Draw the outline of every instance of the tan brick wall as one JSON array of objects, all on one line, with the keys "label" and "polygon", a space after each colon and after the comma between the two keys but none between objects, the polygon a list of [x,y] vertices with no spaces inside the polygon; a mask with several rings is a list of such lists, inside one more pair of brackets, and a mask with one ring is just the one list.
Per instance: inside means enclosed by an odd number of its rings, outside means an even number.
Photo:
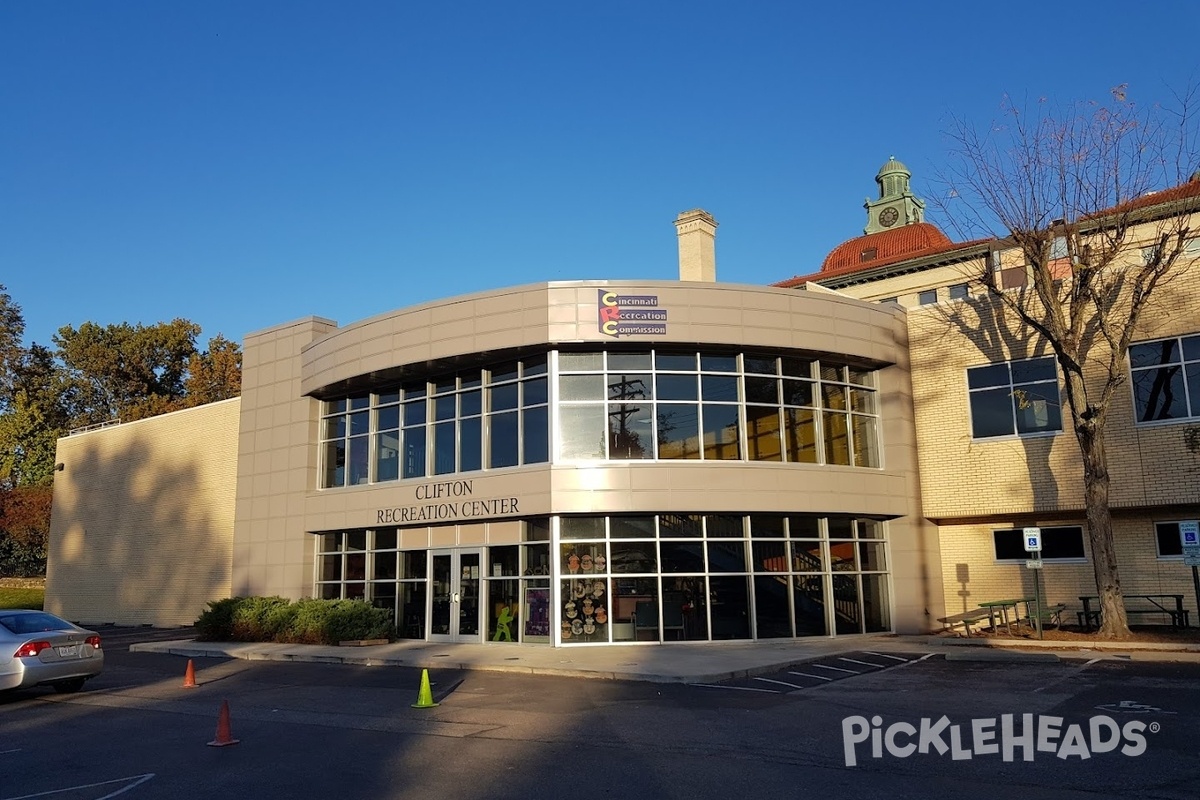
[{"label": "tan brick wall", "polygon": [[157,417],[59,439],[56,460],[64,466],[55,476],[52,510],[45,608],[51,612],[82,623],[170,626],[192,624],[210,600],[229,596],[233,526],[233,493],[237,464],[237,427],[241,400],[233,399]]}]

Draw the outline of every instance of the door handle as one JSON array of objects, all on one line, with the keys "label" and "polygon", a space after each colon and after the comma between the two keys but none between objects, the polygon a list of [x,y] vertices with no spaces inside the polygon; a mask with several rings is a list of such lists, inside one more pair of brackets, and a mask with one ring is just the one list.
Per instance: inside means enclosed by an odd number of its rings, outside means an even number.
[{"label": "door handle", "polygon": [[461,602],[461,594],[458,592],[454,592],[452,595],[452,602],[458,603]]}]

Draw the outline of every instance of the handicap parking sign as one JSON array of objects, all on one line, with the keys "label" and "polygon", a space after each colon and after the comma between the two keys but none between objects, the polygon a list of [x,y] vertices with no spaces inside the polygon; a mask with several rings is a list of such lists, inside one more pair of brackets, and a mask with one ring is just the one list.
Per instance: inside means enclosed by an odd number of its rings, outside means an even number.
[{"label": "handicap parking sign", "polygon": [[1200,522],[1194,521],[1185,521],[1179,523],[1179,527],[1182,546],[1185,548],[1200,548]]}]

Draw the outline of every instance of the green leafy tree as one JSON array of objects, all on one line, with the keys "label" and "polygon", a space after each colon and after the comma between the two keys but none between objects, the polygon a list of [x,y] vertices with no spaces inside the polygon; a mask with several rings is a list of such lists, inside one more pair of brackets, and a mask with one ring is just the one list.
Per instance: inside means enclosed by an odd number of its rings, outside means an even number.
[{"label": "green leafy tree", "polygon": [[229,399],[240,395],[241,383],[242,354],[238,345],[219,334],[210,340],[207,351],[193,355],[187,363],[188,372],[185,384],[188,406],[194,406]]}]

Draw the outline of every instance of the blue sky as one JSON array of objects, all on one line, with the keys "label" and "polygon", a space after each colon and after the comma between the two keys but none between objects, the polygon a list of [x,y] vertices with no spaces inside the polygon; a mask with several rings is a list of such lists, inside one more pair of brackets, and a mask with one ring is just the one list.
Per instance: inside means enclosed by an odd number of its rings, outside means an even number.
[{"label": "blue sky", "polygon": [[218,333],[239,341],[248,332],[313,314],[347,324],[385,311],[460,293],[546,280],[678,277],[674,217],[699,206],[718,218],[717,277],[729,282],[768,283],[816,270],[829,249],[861,232],[876,170],[893,154],[912,168],[914,191],[929,198],[935,170],[946,161],[951,114],[987,126],[1005,94],[1065,100],[1106,97],[1111,86],[1128,82],[1131,99],[1151,104],[1200,79],[1200,59],[1191,43],[1200,27],[1200,3],[1155,1],[1138,8],[1113,2],[897,3],[710,2],[369,2],[58,2],[0,3],[0,281],[25,312],[27,342],[47,343],[63,325],[154,322],[183,317],[202,325],[201,345]]}]

